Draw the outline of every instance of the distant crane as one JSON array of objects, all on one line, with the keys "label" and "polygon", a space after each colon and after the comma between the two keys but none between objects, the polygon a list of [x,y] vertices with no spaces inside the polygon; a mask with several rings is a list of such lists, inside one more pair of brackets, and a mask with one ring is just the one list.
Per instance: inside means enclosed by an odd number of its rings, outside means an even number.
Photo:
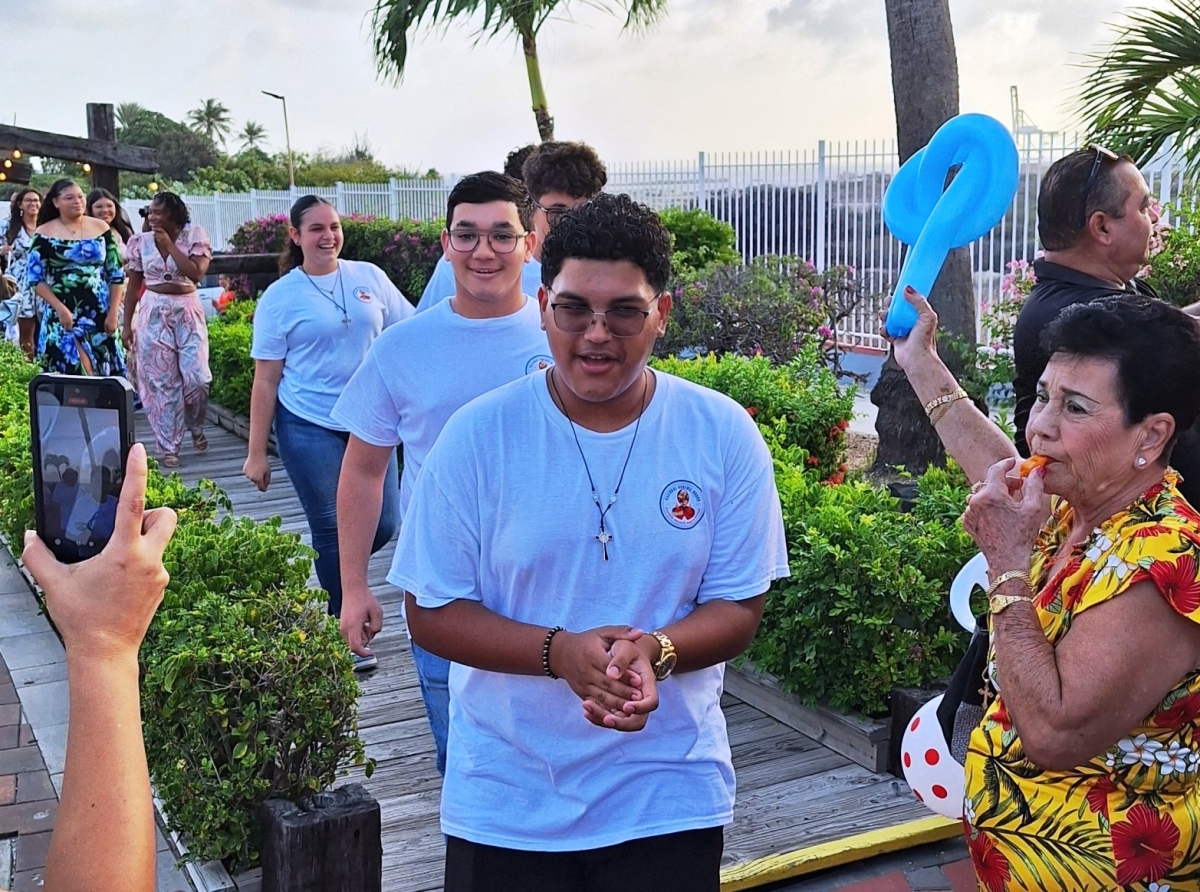
[{"label": "distant crane", "polygon": [[1030,135],[1039,134],[1043,132],[1028,116],[1020,106],[1018,90],[1018,86],[1012,85],[1010,90],[1012,117],[1012,131],[1014,135]]}]

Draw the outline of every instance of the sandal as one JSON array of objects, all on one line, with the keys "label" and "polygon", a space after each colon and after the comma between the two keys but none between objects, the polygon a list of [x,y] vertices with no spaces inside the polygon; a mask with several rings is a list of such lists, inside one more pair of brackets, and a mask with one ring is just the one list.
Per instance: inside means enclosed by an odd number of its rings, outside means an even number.
[{"label": "sandal", "polygon": [[178,468],[180,465],[180,460],[178,455],[173,453],[166,453],[161,456],[160,463],[163,467],[170,468]]},{"label": "sandal", "polygon": [[201,433],[192,433],[192,442],[195,450],[202,453],[208,451],[209,443],[205,434],[201,432]]}]

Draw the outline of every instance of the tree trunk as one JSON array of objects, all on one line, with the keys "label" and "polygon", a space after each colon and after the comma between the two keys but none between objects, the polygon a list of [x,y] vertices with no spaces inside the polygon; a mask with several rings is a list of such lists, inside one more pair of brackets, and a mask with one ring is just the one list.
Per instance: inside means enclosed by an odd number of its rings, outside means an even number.
[{"label": "tree trunk", "polygon": [[[887,16],[899,158],[901,164],[927,144],[941,124],[959,113],[958,68],[948,0],[884,0]],[[917,474],[931,464],[944,462],[945,451],[904,375],[890,355],[871,394],[871,402],[879,408],[875,427],[879,437],[875,469],[882,470],[900,465]],[[951,251],[928,299],[939,314],[939,329],[975,341],[975,306],[969,248]],[[957,358],[943,351],[943,357],[954,372],[959,370]]]},{"label": "tree trunk", "polygon": [[541,76],[536,44],[536,35],[532,33],[522,33],[522,43],[531,93],[532,105],[541,142],[554,140],[554,122],[548,111],[548,105]]}]

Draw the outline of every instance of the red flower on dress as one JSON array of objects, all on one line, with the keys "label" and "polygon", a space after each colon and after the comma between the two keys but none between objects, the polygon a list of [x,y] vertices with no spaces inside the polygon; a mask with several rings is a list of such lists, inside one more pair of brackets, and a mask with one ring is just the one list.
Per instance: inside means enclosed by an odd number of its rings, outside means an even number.
[{"label": "red flower on dress", "polygon": [[1187,521],[1194,525],[1200,525],[1200,513],[1188,503],[1182,500],[1176,500],[1172,506],[1177,517]]},{"label": "red flower on dress", "polygon": [[977,878],[989,892],[1004,892],[1006,885],[1010,878],[1010,867],[1007,859],[988,835],[981,831],[968,836],[968,846]]},{"label": "red flower on dress", "polygon": [[1171,532],[1170,528],[1160,523],[1141,524],[1131,532],[1132,538],[1151,538],[1158,535]]},{"label": "red flower on dress", "polygon": [[1177,854],[1176,848],[1180,840],[1180,831],[1169,814],[1160,814],[1148,804],[1140,803],[1129,809],[1125,820],[1111,825],[1112,848],[1117,861],[1116,879],[1119,886],[1125,886],[1143,882],[1156,882],[1167,874],[1173,865]]},{"label": "red flower on dress", "polygon": [[1117,789],[1111,778],[1106,775],[1098,778],[1090,784],[1090,788],[1086,796],[1088,805],[1094,814],[1102,814],[1105,819],[1109,819],[1108,795]]},{"label": "red flower on dress", "polygon": [[1002,698],[997,699],[997,707],[989,719],[999,725],[1003,731],[1008,731],[1012,729],[1013,725],[1011,718],[1008,713],[1006,704]]},{"label": "red flower on dress", "polygon": [[1200,692],[1193,692],[1179,698],[1168,708],[1160,712],[1153,717],[1153,722],[1156,726],[1170,729],[1177,732],[1194,725],[1200,717]]},{"label": "red flower on dress", "polygon": [[1200,609],[1200,580],[1198,576],[1196,560],[1191,554],[1178,556],[1177,561],[1157,560],[1150,564],[1149,573],[1162,594],[1176,611],[1183,615],[1188,615]]}]

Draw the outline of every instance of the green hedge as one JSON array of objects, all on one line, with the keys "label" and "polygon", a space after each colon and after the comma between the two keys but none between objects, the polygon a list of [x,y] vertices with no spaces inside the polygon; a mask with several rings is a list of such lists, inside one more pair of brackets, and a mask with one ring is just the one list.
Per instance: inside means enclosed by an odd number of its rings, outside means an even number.
[{"label": "green hedge", "polygon": [[673,358],[651,360],[654,367],[726,394],[740,404],[785,447],[796,447],[804,451],[803,467],[825,482],[841,483],[846,472],[846,430],[853,413],[854,388],[841,389],[832,373],[820,362],[815,346],[811,345],[790,363],[779,367],[763,357],[748,358],[731,355],[684,360]]},{"label": "green hedge", "polygon": [[[142,699],[148,763],[171,828],[188,836],[189,860],[223,859],[232,866],[253,864],[259,857],[257,809],[270,795],[294,799],[331,785],[339,774],[356,763],[370,766],[357,735],[356,704],[359,692],[350,657],[333,619],[327,616],[323,596],[306,588],[313,554],[294,533],[281,532],[278,519],[262,524],[216,515],[230,508],[228,497],[211,482],[189,488],[177,473],[165,478],[152,465],[147,493],[148,506],[172,505],[179,514],[178,530],[164,557],[171,581],[141,649]],[[12,344],[0,343],[0,527],[14,544],[34,524],[27,385],[37,371]]]}]

